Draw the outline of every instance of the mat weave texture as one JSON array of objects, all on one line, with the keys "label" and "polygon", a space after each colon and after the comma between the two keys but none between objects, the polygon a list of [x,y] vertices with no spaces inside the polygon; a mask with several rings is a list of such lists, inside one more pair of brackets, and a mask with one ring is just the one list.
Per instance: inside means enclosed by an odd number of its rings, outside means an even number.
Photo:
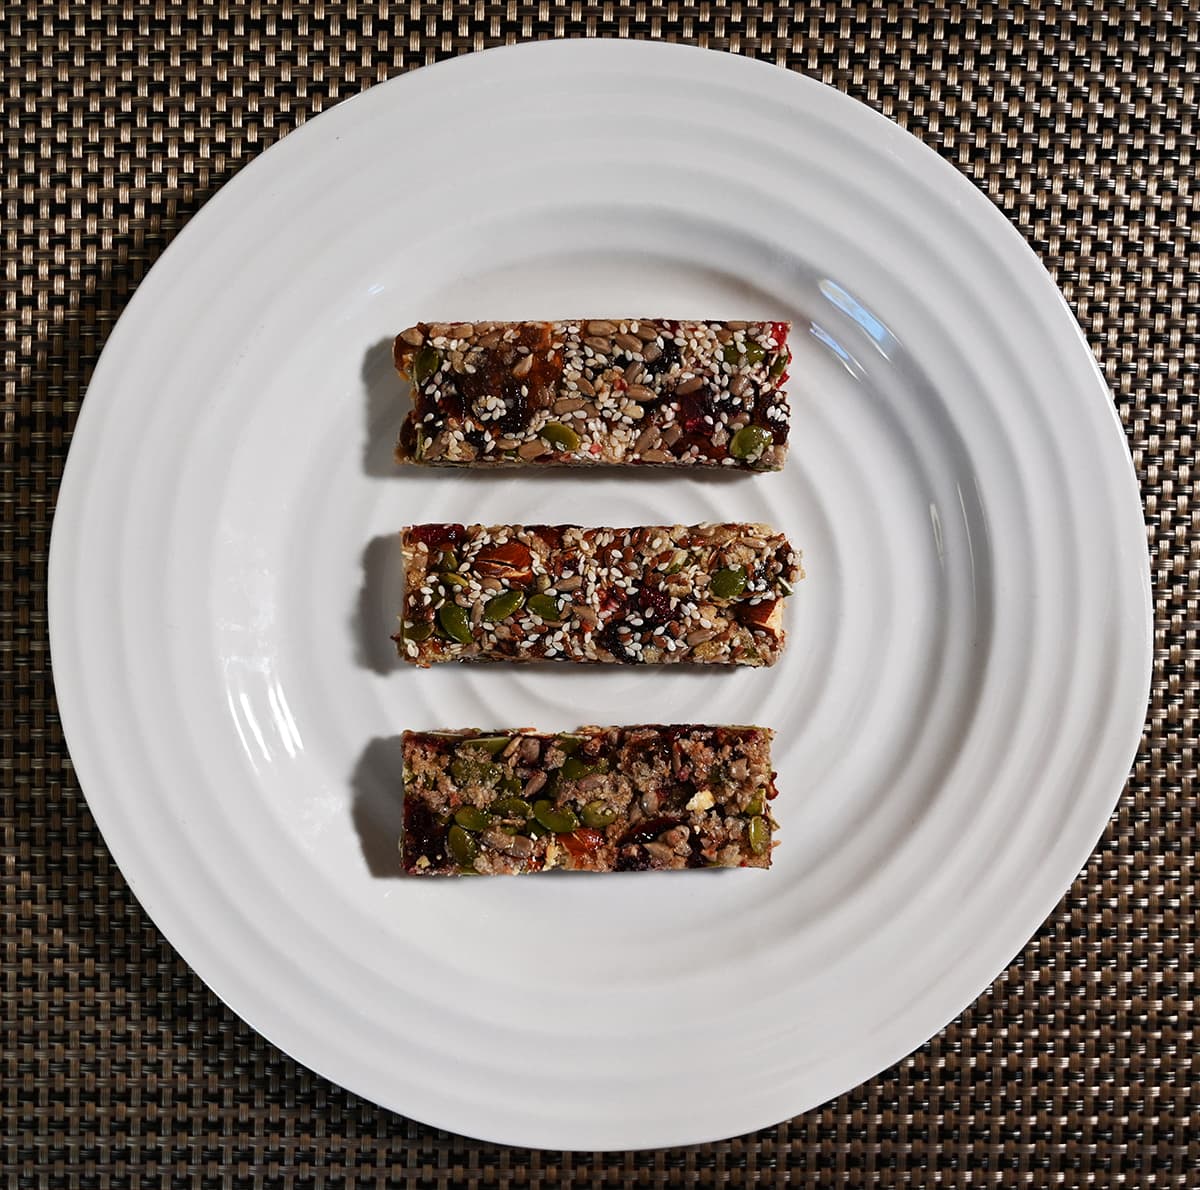
[{"label": "mat weave texture", "polygon": [[[0,519],[0,738],[3,742],[0,1160],[4,1186],[122,1187],[172,1185],[494,1187],[796,1184],[800,1186],[1200,1186],[1196,953],[1197,609],[1200,545],[1192,507],[1200,282],[1196,172],[1198,9],[1195,4],[807,4],[427,3],[61,3],[4,4],[0,43],[3,84],[3,515]],[[260,1038],[208,992],[145,916],[109,856],[70,766],[55,705],[47,642],[46,559],[57,484],[93,366],[131,292],[189,217],[248,161],[312,114],[399,72],[485,46],[562,35],[650,37],[724,48],[806,72],[871,105],[938,150],[1002,208],[1052,272],[1090,340],[1114,393],[1142,484],[1156,595],[1156,661],[1146,733],[1129,784],[1105,836],[1064,902],[986,995],[915,1055],[825,1107],[759,1134],[693,1149],[609,1155],[540,1153],[475,1143],[390,1114],[311,1074]]]}]

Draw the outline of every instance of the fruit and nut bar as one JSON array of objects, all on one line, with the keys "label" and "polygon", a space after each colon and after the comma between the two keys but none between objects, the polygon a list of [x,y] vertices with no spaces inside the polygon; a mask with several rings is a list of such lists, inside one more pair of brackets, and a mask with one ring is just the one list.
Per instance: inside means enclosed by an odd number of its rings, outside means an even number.
[{"label": "fruit and nut bar", "polygon": [[470,525],[438,523],[406,527],[401,534],[404,563],[404,589],[400,631],[394,636],[401,658],[419,666],[448,661],[562,661],[641,664],[688,662],[758,666],[774,664],[784,646],[783,603],[802,574],[798,556],[783,535],[762,524],[734,523],[591,529],[574,525]]},{"label": "fruit and nut bar", "polygon": [[394,366],[412,385],[414,407],[403,427],[396,450],[397,461],[440,465],[617,464],[721,466],[762,471],[779,470],[785,461],[790,415],[783,389],[790,360],[787,322],[733,322],[635,318],[536,322],[421,323],[402,331],[394,343]]},{"label": "fruit and nut bar", "polygon": [[512,874],[557,868],[608,872],[711,867],[770,867],[774,824],[769,804],[776,794],[770,756],[771,730],[755,726],[647,725],[619,727],[583,727],[572,733],[406,732],[403,737],[404,785],[402,864],[413,875]]}]

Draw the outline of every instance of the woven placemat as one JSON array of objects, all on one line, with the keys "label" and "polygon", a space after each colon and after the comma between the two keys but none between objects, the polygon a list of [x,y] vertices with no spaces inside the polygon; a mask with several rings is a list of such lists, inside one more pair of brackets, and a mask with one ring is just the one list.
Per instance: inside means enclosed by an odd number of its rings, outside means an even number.
[{"label": "woven placemat", "polygon": [[[5,3],[0,45],[3,82],[4,483],[0,573],[3,773],[2,1166],[10,1185],[131,1186],[174,1184],[481,1186],[747,1184],[1197,1187],[1200,1183],[1194,922],[1197,610],[1200,546],[1192,509],[1200,264],[1194,190],[1198,24],[1195,4],[923,4],[635,3],[281,3]],[[309,116],[393,74],[476,48],[559,35],[651,37],[692,42],[764,58],[817,77],[880,110],[952,161],[1006,212],[1060,283],[1111,383],[1142,484],[1156,593],[1156,661],[1147,729],[1130,783],[1105,836],[1065,901],[989,992],[943,1033],[895,1068],[821,1109],[753,1136],[687,1150],[619,1155],[541,1153],[477,1144],[390,1114],[311,1074],[265,1042],[216,1000],[150,923],[109,857],[70,767],[56,711],[46,639],[46,558],[55,491],[91,370],[130,293],[188,218],[246,162]]]}]

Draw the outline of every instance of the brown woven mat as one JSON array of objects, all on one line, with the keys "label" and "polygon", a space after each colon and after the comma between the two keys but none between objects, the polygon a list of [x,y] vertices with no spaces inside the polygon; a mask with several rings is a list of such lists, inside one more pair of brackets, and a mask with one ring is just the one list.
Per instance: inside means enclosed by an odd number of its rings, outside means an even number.
[{"label": "brown woven mat", "polygon": [[[4,470],[0,581],[3,771],[2,1152],[8,1185],[128,1186],[243,1181],[283,1187],[398,1182],[408,1187],[793,1182],[801,1185],[1200,1186],[1195,898],[1196,665],[1200,535],[1192,531],[1200,261],[1195,160],[1198,11],[1194,4],[1103,5],[1023,3],[889,5],[744,3],[429,3],[147,3],[5,3],[0,45],[5,97],[3,209]],[[760,1134],[691,1150],[594,1156],[508,1150],[437,1132],[374,1107],[297,1066],[228,1012],[174,953],[127,890],[90,816],[65,751],[48,666],[45,563],[56,485],[91,369],[130,293],[189,216],[245,163],[308,116],[392,74],[475,48],[562,34],[668,38],[759,56],[817,76],[884,112],[954,162],[1010,216],[1061,284],[1113,386],[1143,486],[1157,595],[1157,659],[1148,729],[1129,787],[1103,840],[1063,904],[992,989],[941,1035],[896,1067],[825,1107]]]}]

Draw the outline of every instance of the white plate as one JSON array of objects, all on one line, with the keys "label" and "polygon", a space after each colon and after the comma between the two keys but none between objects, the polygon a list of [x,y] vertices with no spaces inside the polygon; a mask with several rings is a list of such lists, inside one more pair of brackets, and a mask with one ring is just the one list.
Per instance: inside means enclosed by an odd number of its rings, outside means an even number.
[{"label": "white plate", "polygon": [[[956,171],[884,119],[817,83],[762,63],[664,44],[561,42],[473,55],[378,86],[294,132],[226,186],[185,229],[137,291],[98,364],[69,459],[52,540],[50,607],[56,688],[74,762],[105,840],[149,915],[221,998],[296,1059],[377,1103],[460,1133],[539,1147],[598,1149],[685,1144],[757,1129],[825,1101],[901,1058],[958,1014],[1018,952],[1084,864],[1112,809],[1140,735],[1151,661],[1148,565],[1136,482],[1107,390],[1062,300],[1015,230]],[[387,347],[396,330],[419,319],[616,313],[791,318],[795,323],[793,456],[782,476],[396,473],[389,457],[401,407]],[[803,548],[809,576],[790,606],[791,646],[776,669],[722,674],[561,668],[398,670],[388,639],[398,595],[394,531],[407,521],[480,519],[625,523],[745,518],[773,521]],[[771,872],[424,882],[396,879],[400,729],[650,721],[757,721],[776,728],[782,844]]]}]

